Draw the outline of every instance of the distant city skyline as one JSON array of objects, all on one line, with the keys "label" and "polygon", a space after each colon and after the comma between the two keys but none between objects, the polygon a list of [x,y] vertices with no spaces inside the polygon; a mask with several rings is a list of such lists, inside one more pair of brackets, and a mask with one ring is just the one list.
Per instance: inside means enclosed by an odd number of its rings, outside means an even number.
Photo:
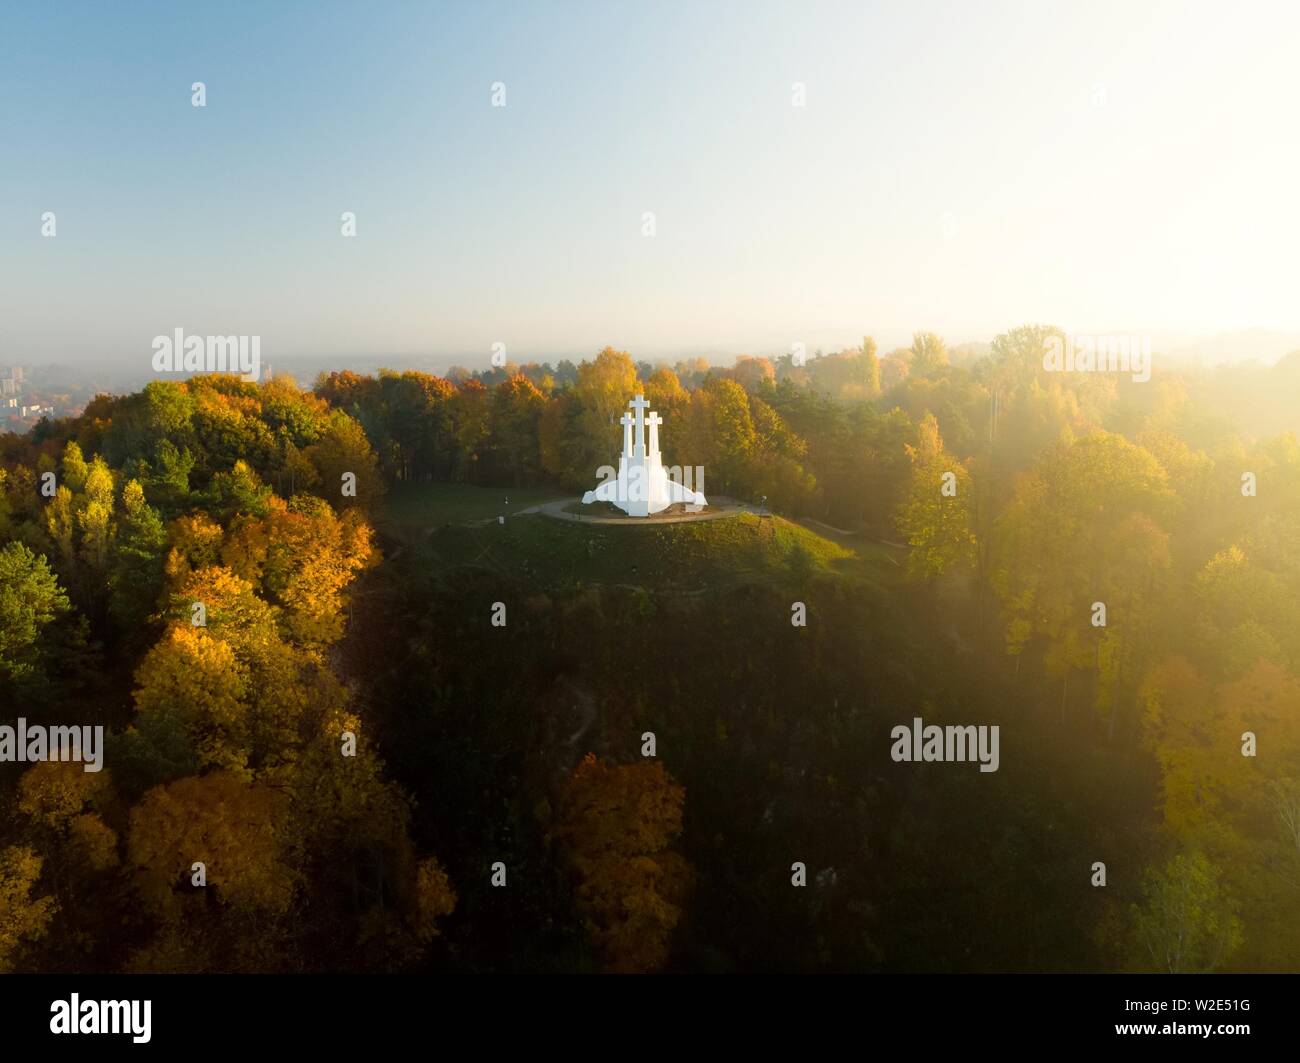
[{"label": "distant city skyline", "polygon": [[1291,134],[1300,73],[1289,52],[1300,35],[1300,10],[1282,5],[1098,4],[1081,11],[1055,5],[813,4],[688,4],[622,5],[232,4],[193,10],[143,3],[117,8],[71,3],[0,10],[0,143],[13,164],[0,171],[0,363],[147,368],[152,337],[173,331],[260,336],[265,360],[376,358],[486,368],[494,342],[514,361],[589,357],[607,343],[648,361],[838,349],[874,334],[883,352],[928,329],[959,345],[1032,321],[1086,333],[1127,332],[1205,340],[1224,333],[1300,334],[1294,255],[1300,240],[1300,142]]}]

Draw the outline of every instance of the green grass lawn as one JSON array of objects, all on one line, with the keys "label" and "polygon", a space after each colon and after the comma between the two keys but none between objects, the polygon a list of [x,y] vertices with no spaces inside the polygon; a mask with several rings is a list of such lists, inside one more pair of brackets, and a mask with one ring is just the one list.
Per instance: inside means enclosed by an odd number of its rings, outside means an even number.
[{"label": "green grass lawn", "polygon": [[732,517],[691,523],[648,525],[581,525],[537,515],[509,517],[505,525],[437,527],[421,544],[421,562],[430,572],[448,572],[463,567],[522,575],[540,590],[560,593],[586,585],[638,586],[653,593],[691,594],[745,582],[774,582],[800,586],[811,576],[835,574],[880,585],[896,582],[899,570],[873,550],[865,557],[782,518],[738,514]]},{"label": "green grass lawn", "polygon": [[405,541],[430,529],[447,524],[463,524],[479,520],[491,520],[504,513],[508,516],[530,506],[564,497],[564,493],[551,489],[508,489],[480,487],[468,485],[435,483],[431,484],[395,484],[385,498],[380,521],[385,531]]},{"label": "green grass lawn", "polygon": [[[798,583],[810,575],[834,573],[884,589],[897,586],[902,574],[900,553],[863,538],[825,534],[778,517],[760,517],[742,513],[721,519],[676,524],[618,525],[577,525],[539,515],[519,516],[521,509],[567,496],[552,489],[511,490],[455,484],[398,484],[387,494],[379,523],[384,533],[423,553],[429,570],[446,572],[461,567],[525,574],[530,581],[553,592],[593,584],[636,585],[650,591],[687,594],[748,581]],[[494,521],[502,513],[508,518],[503,526]]]}]

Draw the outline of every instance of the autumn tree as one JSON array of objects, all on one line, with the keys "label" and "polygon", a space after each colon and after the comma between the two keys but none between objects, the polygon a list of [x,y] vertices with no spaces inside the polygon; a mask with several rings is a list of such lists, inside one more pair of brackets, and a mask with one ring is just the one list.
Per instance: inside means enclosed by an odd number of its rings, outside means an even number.
[{"label": "autumn tree", "polygon": [[[142,906],[155,919],[159,937],[149,967],[161,967],[160,959],[175,952],[171,944],[187,935],[203,943],[204,961],[223,969],[275,969],[282,961],[275,949],[289,931],[284,922],[300,884],[294,868],[294,840],[287,830],[287,802],[280,793],[227,772],[215,772],[199,777],[184,778],[148,791],[130,813],[126,864]],[[202,863],[206,885],[194,885],[195,863]]]},{"label": "autumn tree", "polygon": [[[439,921],[454,910],[458,898],[447,873],[435,857],[418,858],[410,834],[410,802],[400,788],[383,778],[382,765],[367,740],[361,720],[341,707],[323,714],[315,733],[287,780],[293,820],[314,887],[301,919],[304,932],[322,959],[384,971],[410,967],[440,932]],[[354,756],[340,756],[340,740],[346,732],[357,742]]]},{"label": "autumn tree", "polygon": [[671,935],[678,922],[693,878],[689,865],[671,846],[681,832],[684,792],[658,761],[619,766],[608,765],[589,753],[567,782],[562,799],[556,838],[568,852],[577,885],[577,899],[592,941],[606,969],[620,973],[658,970],[667,960]]},{"label": "autumn tree", "polygon": [[[118,897],[119,835],[112,824],[120,821],[121,810],[109,770],[87,773],[79,762],[44,761],[29,768],[19,780],[17,795],[18,824],[22,840],[41,855],[43,880],[49,884],[51,895],[61,911],[59,936],[48,943],[48,955],[59,962],[85,966],[99,946],[112,947],[114,936],[120,931],[121,917],[116,908]],[[83,902],[91,894],[100,902],[92,905]]]},{"label": "autumn tree", "polygon": [[42,861],[35,851],[25,846],[10,846],[0,851],[0,974],[12,971],[23,946],[40,940],[47,933],[56,908],[53,898],[32,896],[41,875]]},{"label": "autumn tree", "polygon": [[[318,473],[321,495],[337,508],[359,507],[366,512],[372,511],[385,491],[377,458],[360,424],[337,409],[331,413],[319,440],[306,448],[304,454]],[[355,495],[343,493],[345,478],[349,473],[355,482]]]},{"label": "autumn tree", "polygon": [[297,496],[286,506],[277,506],[266,520],[266,556],[258,574],[269,598],[283,606],[285,630],[293,641],[310,646],[325,646],[337,640],[343,632],[346,600],[344,591],[361,570],[376,562],[370,527],[358,511],[345,511],[339,516],[326,504],[313,496]]},{"label": "autumn tree", "polygon": [[645,382],[645,394],[652,407],[666,419],[675,423],[677,416],[689,406],[690,395],[682,385],[676,373],[668,366],[660,365]]},{"label": "autumn tree", "polygon": [[910,350],[910,376],[926,375],[934,372],[949,363],[945,341],[935,333],[926,331],[914,333]]},{"label": "autumn tree", "polygon": [[567,473],[577,481],[583,482],[593,479],[598,468],[610,463],[611,455],[617,456],[621,430],[618,426],[618,419],[627,409],[627,403],[639,388],[636,368],[629,354],[606,346],[593,361],[580,364],[572,392],[576,407],[576,415],[570,426],[573,434],[569,446]]},{"label": "autumn tree", "polygon": [[492,399],[492,429],[487,455],[494,481],[509,486],[522,487],[535,481],[540,468],[538,424],[545,399],[536,386],[524,375],[516,373],[494,389]]},{"label": "autumn tree", "polygon": [[994,381],[1001,393],[1009,395],[1014,389],[1024,386],[1042,374],[1044,357],[1053,341],[1064,346],[1067,337],[1062,330],[1054,326],[1032,324],[1018,327],[997,335],[990,345],[990,362],[994,369]]},{"label": "autumn tree", "polygon": [[[1099,680],[1097,708],[1114,725],[1122,692],[1135,690],[1145,666],[1133,657],[1144,624],[1160,600],[1168,564],[1168,539],[1162,525],[1172,494],[1165,471],[1151,454],[1114,433],[1097,432],[1058,443],[1021,480],[995,527],[995,549],[990,579],[1003,604],[1008,652],[1018,656],[1034,639],[1043,639],[1048,673],[1062,679],[1062,713],[1071,670],[1086,670]],[[1117,536],[1126,543],[1123,551],[1113,548]]]},{"label": "autumn tree", "polygon": [[931,414],[920,424],[918,445],[905,447],[913,467],[908,494],[899,514],[899,526],[912,549],[908,557],[909,572],[922,577],[937,576],[954,567],[968,566],[975,561],[976,538],[972,529],[972,484],[966,465],[944,450],[937,422]]},{"label": "autumn tree", "polygon": [[769,358],[740,355],[736,359],[731,372],[732,377],[749,393],[757,392],[763,385],[775,383],[775,367]]}]

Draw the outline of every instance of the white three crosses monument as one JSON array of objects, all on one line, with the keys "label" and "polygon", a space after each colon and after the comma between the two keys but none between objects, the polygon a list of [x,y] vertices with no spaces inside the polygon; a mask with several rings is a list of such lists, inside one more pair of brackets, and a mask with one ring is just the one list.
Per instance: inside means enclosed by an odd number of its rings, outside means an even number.
[{"label": "white three crosses monument", "polygon": [[[585,492],[582,502],[586,504],[598,501],[611,502],[631,516],[647,516],[661,511],[676,502],[700,507],[707,504],[704,495],[670,478],[662,464],[659,446],[659,427],[663,422],[656,412],[645,413],[650,403],[639,393],[628,405],[636,414],[624,413],[620,420],[623,430],[623,448],[616,477],[610,476],[593,491]],[[647,426],[649,430],[648,447],[646,436]]]}]

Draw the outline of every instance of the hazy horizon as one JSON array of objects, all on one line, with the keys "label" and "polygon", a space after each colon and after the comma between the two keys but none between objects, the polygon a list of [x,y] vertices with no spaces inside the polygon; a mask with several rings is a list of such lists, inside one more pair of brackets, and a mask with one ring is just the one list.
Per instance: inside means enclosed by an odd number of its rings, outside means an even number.
[{"label": "hazy horizon", "polygon": [[[1300,351],[1300,334],[1249,328],[1238,332],[1209,334],[1164,333],[1152,336],[1153,351],[1167,365],[1213,367],[1244,363],[1273,364],[1294,351]],[[305,352],[266,358],[266,364],[281,375],[293,376],[308,387],[316,372],[348,369],[359,372],[419,370],[444,375],[456,367],[480,372],[491,368],[489,352],[426,351],[365,351],[334,353]],[[18,364],[45,371],[66,370],[94,376],[95,371],[119,385],[138,387],[157,376],[146,357],[121,355],[80,362],[73,358],[24,359],[19,352],[10,350],[0,360],[0,364]],[[729,368],[739,356],[778,358],[787,352],[774,347],[757,346],[729,349],[689,347],[666,351],[629,351],[637,361],[669,365],[701,357],[714,367]],[[566,360],[576,363],[593,360],[598,350],[536,350],[525,345],[510,352],[510,364],[557,364]],[[834,354],[857,346],[862,338],[817,342],[815,333],[808,344],[807,357]],[[911,335],[874,333],[881,355],[907,349]],[[988,347],[994,335],[974,337],[946,337],[950,349]],[[1149,335],[1138,329],[1115,329],[1107,335]]]}]

